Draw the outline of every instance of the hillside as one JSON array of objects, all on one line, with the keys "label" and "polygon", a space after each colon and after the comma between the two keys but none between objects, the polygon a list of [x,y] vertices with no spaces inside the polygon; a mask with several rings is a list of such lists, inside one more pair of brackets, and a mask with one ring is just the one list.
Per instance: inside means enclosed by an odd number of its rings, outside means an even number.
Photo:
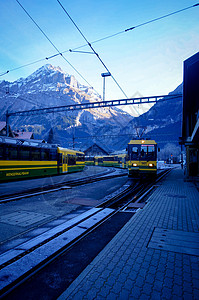
[{"label": "hillside", "polygon": [[[152,138],[156,140],[162,148],[168,143],[172,143],[178,146],[178,138],[181,134],[182,102],[182,97],[179,98],[155,104],[149,111],[136,118],[121,110],[116,108],[99,108],[79,111],[67,112],[24,117],[12,117],[10,121],[12,129],[18,130],[33,131],[36,139],[42,138],[49,139],[49,132],[51,142],[60,144],[65,147],[72,147],[75,142],[75,148],[84,150],[94,142],[107,147],[113,151],[125,149],[130,139],[137,137],[137,132],[144,130],[143,137]],[[7,110],[12,111],[30,110],[36,108],[57,106],[73,104],[77,104],[102,101],[100,97],[92,88],[81,85],[73,75],[65,74],[59,67],[55,67],[51,65],[45,65],[29,76],[25,79],[21,78],[14,82],[0,81],[0,120],[5,120],[5,114]],[[182,84],[173,93],[182,93]]]}]

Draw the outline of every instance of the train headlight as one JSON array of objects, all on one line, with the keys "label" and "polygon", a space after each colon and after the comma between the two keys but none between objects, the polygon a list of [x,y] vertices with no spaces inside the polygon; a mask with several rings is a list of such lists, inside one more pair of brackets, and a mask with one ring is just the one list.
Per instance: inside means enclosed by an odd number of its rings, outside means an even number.
[{"label": "train headlight", "polygon": [[133,167],[137,167],[139,165],[137,163],[133,163]]},{"label": "train headlight", "polygon": [[149,163],[149,167],[153,167],[154,165],[155,164]]}]

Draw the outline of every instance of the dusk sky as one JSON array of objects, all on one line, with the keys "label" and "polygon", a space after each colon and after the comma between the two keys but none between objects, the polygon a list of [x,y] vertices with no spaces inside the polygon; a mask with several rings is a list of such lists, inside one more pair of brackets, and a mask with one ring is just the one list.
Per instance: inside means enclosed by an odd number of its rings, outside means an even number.
[{"label": "dusk sky", "polygon": [[[88,0],[75,0],[71,1],[59,0],[90,43],[94,41],[119,32],[123,32],[115,36],[93,44],[94,48],[128,97],[135,97],[139,94],[146,96],[167,94],[175,89],[183,81],[183,61],[199,51],[199,6],[194,7],[160,20],[138,27],[133,30],[124,32],[125,29],[135,26],[196,4],[198,0],[169,0],[165,1],[153,0],[98,0],[94,1]],[[15,0],[0,0],[0,75],[10,69],[10,73],[0,76],[0,80],[13,81],[22,77],[26,77],[48,62],[54,66],[59,66],[67,73],[75,76],[80,83],[88,85],[60,55],[46,61],[45,58],[58,53]],[[56,0],[18,0],[61,53],[65,50],[64,56],[101,95],[103,88],[101,73],[107,72],[94,54],[73,53],[66,51],[85,44],[85,41]],[[121,99],[126,97],[111,78],[106,78],[106,100],[113,99]],[[43,60],[29,66],[13,70],[14,69],[39,60]],[[91,48],[87,46],[78,50],[91,52]]]}]

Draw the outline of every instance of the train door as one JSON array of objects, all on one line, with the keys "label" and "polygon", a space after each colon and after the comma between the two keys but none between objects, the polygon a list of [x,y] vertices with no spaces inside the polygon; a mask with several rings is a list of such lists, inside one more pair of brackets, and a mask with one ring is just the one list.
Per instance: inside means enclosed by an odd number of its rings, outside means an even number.
[{"label": "train door", "polygon": [[63,171],[64,173],[67,172],[67,156],[65,153],[63,156]]},{"label": "train door", "polygon": [[62,173],[63,172],[62,165],[62,158],[63,160],[62,155],[63,157],[62,153],[57,153],[57,168],[58,174]]}]

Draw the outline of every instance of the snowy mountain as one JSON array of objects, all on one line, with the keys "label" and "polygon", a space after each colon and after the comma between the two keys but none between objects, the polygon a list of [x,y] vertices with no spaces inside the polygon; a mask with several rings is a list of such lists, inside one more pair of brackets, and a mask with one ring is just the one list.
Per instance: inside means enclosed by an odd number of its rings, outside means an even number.
[{"label": "snowy mountain", "polygon": [[[169,95],[179,94],[179,97],[175,98],[155,104],[152,108],[145,113],[138,117],[131,120],[127,126],[123,128],[122,133],[125,133],[127,136],[123,140],[123,144],[128,143],[129,138],[128,134],[136,137],[138,134],[144,138],[155,139],[158,144],[160,148],[164,148],[168,144],[174,144],[175,146],[179,146],[178,140],[181,135],[182,113],[182,97],[180,96],[182,93],[183,85],[181,84],[172,92]],[[120,139],[115,142],[119,145]]]},{"label": "snowy mountain", "polygon": [[[90,87],[84,86],[78,83],[74,76],[66,74],[59,68],[48,64],[42,67],[26,78],[21,78],[11,83],[6,81],[0,81],[0,116],[1,120],[5,120],[5,114],[8,109],[10,112],[14,111],[29,110],[44,107],[51,107],[64,105],[77,104],[102,101],[99,95]],[[71,147],[72,140],[75,136],[76,147],[81,148],[94,141],[98,141],[100,137],[108,133],[116,135],[134,118],[130,114],[116,108],[99,108],[80,111],[66,112],[34,116],[22,117],[12,117],[10,121],[12,129],[23,129],[26,131],[33,131],[36,138],[47,138],[52,127],[55,133],[57,142],[66,147]],[[111,140],[109,136],[106,140],[104,138],[102,143],[111,145]]]},{"label": "snowy mountain", "polygon": [[[42,114],[36,116],[16,117],[10,117],[11,129],[18,130],[33,131],[35,138],[48,140],[50,135],[50,140],[65,147],[71,147],[75,144],[75,148],[83,150],[95,142],[112,150],[121,150],[125,149],[127,144],[132,138],[137,138],[140,134],[144,138],[150,138],[154,139],[158,142],[160,147],[164,147],[168,143],[172,143],[178,146],[178,139],[181,134],[182,106],[182,97],[179,98],[155,104],[149,111],[136,118],[121,110],[116,108],[99,108],[69,112]],[[37,108],[86,103],[102,101],[99,95],[91,88],[80,84],[73,75],[65,74],[59,67],[55,67],[51,65],[45,65],[29,76],[25,79],[21,78],[14,82],[0,81],[0,120],[5,121],[5,116],[7,109],[10,112],[14,111],[29,110]],[[182,84],[173,93],[173,94],[182,93]]]}]

